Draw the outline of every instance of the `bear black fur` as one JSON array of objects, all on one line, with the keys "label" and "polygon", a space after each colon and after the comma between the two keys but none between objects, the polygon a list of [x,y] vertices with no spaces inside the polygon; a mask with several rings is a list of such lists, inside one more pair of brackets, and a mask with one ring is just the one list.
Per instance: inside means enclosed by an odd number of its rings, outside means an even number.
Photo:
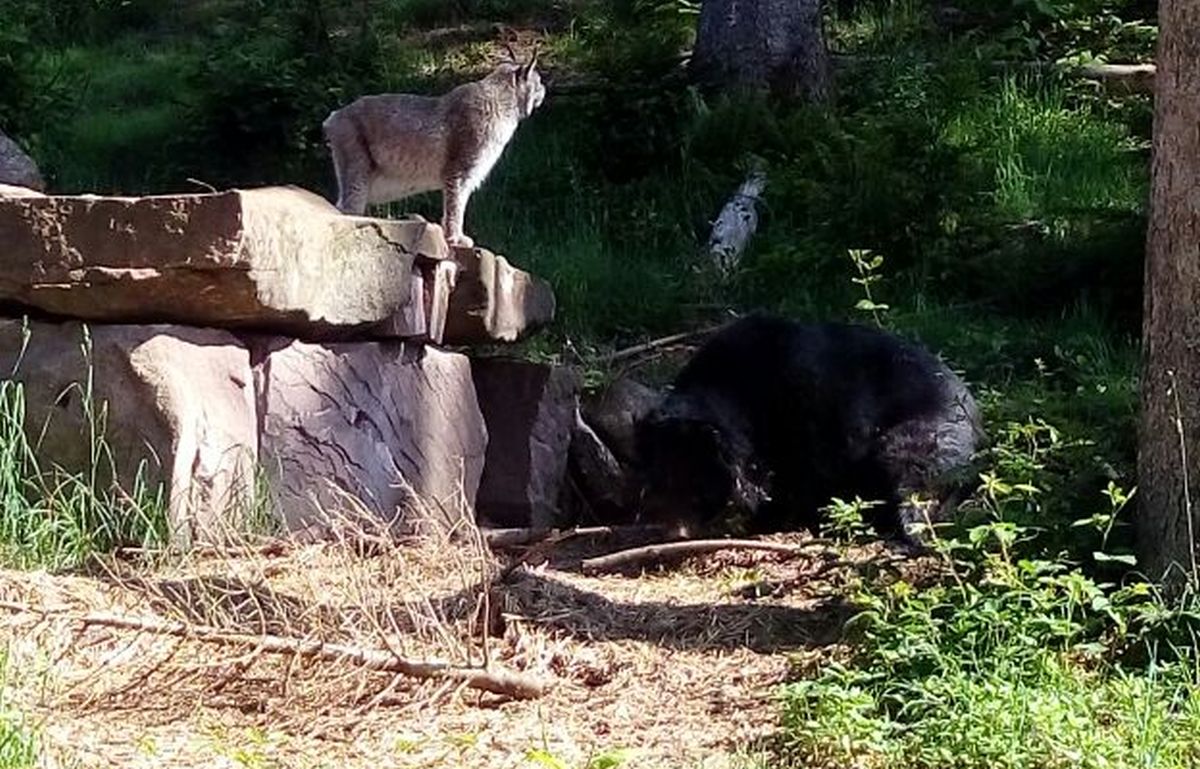
[{"label": "bear black fur", "polygon": [[891,334],[864,326],[840,324],[807,324],[756,314],[731,323],[708,340],[681,371],[667,397],[637,425],[638,451],[643,474],[642,519],[672,526],[685,535],[739,527],[757,533],[803,528],[820,531],[819,509],[835,497],[882,502],[866,514],[880,536],[912,543],[911,529],[926,519],[917,498],[943,506],[955,471],[966,467],[983,436],[976,404],[962,381],[928,350]]}]

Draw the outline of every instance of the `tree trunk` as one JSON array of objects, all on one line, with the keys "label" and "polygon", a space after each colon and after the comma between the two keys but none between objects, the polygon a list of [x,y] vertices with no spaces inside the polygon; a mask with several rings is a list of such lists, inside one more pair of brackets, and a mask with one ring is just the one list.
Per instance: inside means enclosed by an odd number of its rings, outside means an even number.
[{"label": "tree trunk", "polygon": [[1139,498],[1138,537],[1142,569],[1152,578],[1164,577],[1175,586],[1195,577],[1197,521],[1193,494],[1200,479],[1200,179],[1200,4],[1192,0],[1161,0],[1153,155],[1150,223],[1147,246],[1143,337],[1142,416],[1139,446]]},{"label": "tree trunk", "polygon": [[820,0],[703,0],[691,66],[694,79],[705,85],[729,89],[769,90],[775,94],[817,100],[824,99],[828,92],[829,74],[828,55],[823,35]]}]

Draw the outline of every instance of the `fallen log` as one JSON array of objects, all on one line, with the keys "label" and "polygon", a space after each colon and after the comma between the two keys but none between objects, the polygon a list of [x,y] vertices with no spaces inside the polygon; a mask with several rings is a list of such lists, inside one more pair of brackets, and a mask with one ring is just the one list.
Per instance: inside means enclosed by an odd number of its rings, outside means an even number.
[{"label": "fallen log", "polygon": [[758,225],[757,205],[766,186],[767,178],[764,171],[754,169],[725,204],[713,225],[707,248],[719,274],[727,279],[736,268]]},{"label": "fallen log", "polygon": [[1156,66],[1152,64],[1116,64],[1098,63],[1080,64],[1031,62],[1027,63],[993,62],[992,68],[1003,71],[1015,68],[1042,72],[1049,71],[1081,79],[1096,80],[1107,90],[1113,93],[1130,94],[1138,93],[1153,94],[1155,89]]},{"label": "fallen log", "polygon": [[[1156,74],[1156,65],[1151,63],[1092,63],[1080,64],[1065,62],[994,60],[986,64],[995,73],[1024,72],[1039,74],[1053,73],[1075,78],[1095,80],[1108,90],[1115,93],[1153,93]],[[833,54],[831,60],[835,68],[846,69],[857,66],[885,63],[890,57],[874,55]],[[933,62],[923,62],[915,66],[926,68],[933,66]]]},{"label": "fallen log", "polygon": [[582,561],[581,568],[585,574],[595,574],[613,571],[630,566],[661,562],[666,560],[728,550],[754,550],[771,552],[794,556],[810,553],[827,551],[829,546],[819,543],[792,545],[754,540],[720,539],[716,540],[694,540],[652,545],[628,549]]},{"label": "fallen log", "polygon": [[107,613],[77,614],[40,611],[36,607],[5,602],[0,607],[13,611],[34,614],[56,614],[88,626],[110,627],[184,638],[220,645],[241,645],[254,647],[257,652],[288,654],[333,662],[345,662],[365,669],[399,674],[414,678],[459,682],[470,688],[519,699],[531,699],[543,696],[548,688],[548,683],[538,678],[502,671],[492,671],[455,666],[444,662],[405,659],[389,651],[277,635],[237,633],[210,626],[189,624],[185,622],[133,617]]},{"label": "fallen log", "polygon": [[[1132,93],[1153,93],[1156,65],[1147,63],[1096,63],[1076,65],[1064,62],[1028,62],[997,60],[987,63],[995,71],[1022,69],[1044,72],[1053,71],[1070,76],[1097,80],[1113,91]],[[681,88],[689,84],[686,69],[680,66],[659,77],[649,77],[634,85],[624,80],[592,77],[563,78],[555,82],[553,93],[555,97],[603,96],[615,93],[660,94],[670,88]],[[842,70],[865,64],[879,63],[888,60],[887,56],[864,54],[830,53],[832,67]],[[682,62],[691,54],[687,52],[680,57]],[[933,66],[929,61],[920,66]]]}]

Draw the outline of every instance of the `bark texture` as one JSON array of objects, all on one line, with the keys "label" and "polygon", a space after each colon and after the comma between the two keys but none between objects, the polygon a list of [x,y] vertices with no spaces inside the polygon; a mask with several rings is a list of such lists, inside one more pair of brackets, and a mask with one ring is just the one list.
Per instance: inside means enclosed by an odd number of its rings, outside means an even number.
[{"label": "bark texture", "polygon": [[697,32],[697,39],[691,63],[693,76],[704,84],[723,88],[767,90],[779,95],[821,100],[827,96],[829,88],[829,59],[823,35],[820,0],[703,0]]},{"label": "bark texture", "polygon": [[1142,569],[1152,578],[1166,577],[1177,585],[1186,575],[1194,575],[1196,540],[1195,489],[1200,477],[1200,212],[1200,5],[1192,0],[1165,0],[1161,1],[1150,223],[1147,247],[1143,336],[1142,411],[1139,452],[1139,496],[1138,535]]}]

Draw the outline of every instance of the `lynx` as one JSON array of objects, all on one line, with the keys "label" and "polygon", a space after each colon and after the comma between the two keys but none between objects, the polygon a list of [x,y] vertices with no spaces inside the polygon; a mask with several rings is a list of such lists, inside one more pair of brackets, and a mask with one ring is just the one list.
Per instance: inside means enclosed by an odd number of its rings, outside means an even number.
[{"label": "lynx", "polygon": [[399,200],[418,193],[439,190],[443,193],[443,229],[450,244],[470,247],[474,242],[462,232],[468,199],[493,168],[522,120],[542,104],[546,92],[536,67],[536,50],[527,63],[504,62],[483,79],[464,84],[437,98],[405,94],[367,95],[332,113],[322,124],[331,151],[338,184],[338,209],[347,214],[362,215],[368,205]]}]

